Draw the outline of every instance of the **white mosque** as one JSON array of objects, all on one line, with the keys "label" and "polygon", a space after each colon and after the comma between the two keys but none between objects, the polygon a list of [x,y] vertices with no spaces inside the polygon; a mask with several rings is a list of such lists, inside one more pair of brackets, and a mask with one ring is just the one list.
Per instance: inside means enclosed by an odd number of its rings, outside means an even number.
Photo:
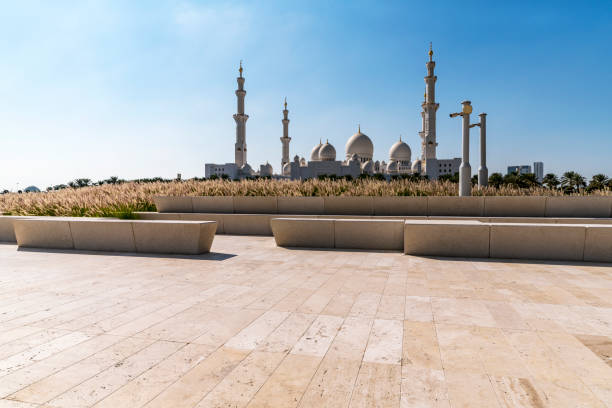
[{"label": "white mosque", "polygon": [[462,158],[446,159],[437,159],[436,154],[436,112],[439,106],[435,101],[435,83],[437,78],[434,74],[433,52],[430,45],[429,60],[426,64],[428,74],[425,78],[426,88],[421,114],[422,118],[422,129],[419,133],[421,140],[421,155],[413,163],[411,149],[401,138],[390,147],[389,154],[389,162],[373,161],[374,147],[371,138],[361,132],[361,127],[346,143],[344,160],[337,160],[335,147],[327,141],[323,144],[321,139],[312,150],[308,161],[296,155],[292,161],[289,160],[289,145],[291,140],[288,129],[289,123],[287,104],[285,99],[283,114],[283,135],[280,139],[282,146],[281,173],[274,176],[271,164],[261,165],[259,171],[254,171],[247,162],[246,125],[249,116],[244,113],[244,104],[245,90],[242,63],[239,69],[237,96],[237,113],[233,115],[236,125],[235,162],[223,164],[206,163],[205,168],[205,177],[226,176],[232,179],[259,176],[264,177],[271,176],[279,178],[304,179],[328,175],[358,177],[362,174],[372,175],[381,174],[388,178],[401,175],[420,174],[434,181],[441,175],[458,173]]}]

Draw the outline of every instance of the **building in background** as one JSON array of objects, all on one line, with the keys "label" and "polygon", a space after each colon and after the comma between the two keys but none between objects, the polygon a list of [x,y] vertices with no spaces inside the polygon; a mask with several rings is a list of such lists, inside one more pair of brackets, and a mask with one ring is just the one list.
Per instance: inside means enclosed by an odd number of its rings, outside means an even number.
[{"label": "building in background", "polygon": [[544,166],[543,162],[534,162],[533,166],[533,170],[535,175],[538,182],[541,183],[543,182],[544,172]]},{"label": "building in background", "polygon": [[519,165],[517,166],[508,166],[507,169],[507,174],[509,175],[513,173],[520,174],[527,174],[532,173],[532,169],[530,165]]},{"label": "building in background", "polygon": [[360,125],[357,133],[353,134],[346,143],[344,158],[336,159],[336,150],[332,144],[319,142],[313,149],[308,161],[302,157],[296,156],[291,162],[290,157],[289,119],[286,98],[285,100],[282,120],[283,132],[280,140],[282,145],[281,156],[281,170],[274,176],[272,166],[268,163],[261,165],[259,171],[255,171],[247,162],[246,125],[249,116],[245,114],[245,95],[243,70],[241,62],[237,80],[238,88],[235,92],[237,99],[237,113],[233,115],[236,125],[235,162],[222,164],[205,163],[205,177],[209,178],[214,175],[218,177],[226,176],[232,179],[239,179],[256,176],[298,179],[314,178],[320,176],[345,176],[358,177],[362,174],[367,175],[379,174],[388,178],[413,174],[419,174],[436,181],[440,175],[453,175],[459,172],[461,158],[437,159],[436,113],[439,107],[435,97],[435,86],[437,78],[434,73],[435,64],[432,47],[430,43],[429,59],[426,63],[427,73],[425,77],[426,88],[423,101],[421,105],[422,128],[419,134],[421,141],[421,155],[413,163],[411,147],[400,138],[389,150],[389,163],[373,161],[374,145],[371,138],[361,132]]},{"label": "building in background", "polygon": [[[254,171],[247,161],[246,124],[249,116],[245,114],[245,99],[246,91],[244,87],[245,78],[243,76],[243,69],[241,61],[239,71],[239,77],[237,78],[238,88],[235,92],[237,99],[237,113],[233,115],[236,125],[235,162],[222,164],[208,163],[205,164],[205,177],[208,178],[214,175],[219,177],[226,176],[232,179],[238,179],[260,175],[259,172]],[[260,165],[260,170],[264,176],[268,176],[272,174],[272,168],[270,164]]]}]

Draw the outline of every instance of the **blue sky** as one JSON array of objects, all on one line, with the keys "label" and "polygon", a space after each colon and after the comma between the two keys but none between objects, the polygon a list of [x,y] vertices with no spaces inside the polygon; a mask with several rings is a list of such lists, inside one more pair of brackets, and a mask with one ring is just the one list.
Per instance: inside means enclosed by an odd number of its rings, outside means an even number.
[{"label": "blue sky", "polygon": [[[608,1],[563,2],[349,1],[263,1],[259,2],[169,1],[23,1],[3,3],[0,18],[0,189],[34,185],[44,187],[84,176],[96,180],[115,175],[123,178],[204,176],[204,162],[233,162],[235,94],[238,61],[245,60],[248,161],[255,167],[268,161],[279,170],[282,102],[286,95],[290,111],[291,155],[307,156],[319,139],[329,139],[342,157],[346,141],[356,130],[358,122],[375,143],[374,159],[387,160],[389,148],[401,134],[413,150],[413,159],[419,154],[420,106],[423,96],[428,43],[432,40],[437,64],[438,136],[440,159],[461,156],[461,121],[447,118],[465,98],[473,101],[475,113],[488,112],[488,170],[504,172],[507,165],[544,161],[546,172],[577,171],[588,176],[600,171],[612,176],[612,52],[612,3]],[[474,173],[478,168],[478,131],[472,130],[471,162]]]}]

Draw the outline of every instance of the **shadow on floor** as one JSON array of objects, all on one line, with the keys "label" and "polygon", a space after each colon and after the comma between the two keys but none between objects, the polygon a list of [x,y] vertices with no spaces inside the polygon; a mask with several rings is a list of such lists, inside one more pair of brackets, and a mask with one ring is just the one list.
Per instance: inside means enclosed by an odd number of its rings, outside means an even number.
[{"label": "shadow on floor", "polygon": [[452,257],[430,256],[424,256],[410,255],[412,256],[427,259],[443,261],[472,262],[501,263],[537,265],[542,265],[549,266],[547,265],[566,266],[603,266],[608,267],[612,265],[612,263],[581,261],[572,261],[548,260],[526,259],[511,259],[489,258],[468,258]]},{"label": "shadow on floor", "polygon": [[19,247],[17,251],[24,252],[51,253],[81,255],[117,256],[149,258],[158,258],[181,259],[198,260],[223,261],[234,257],[238,255],[214,252],[197,255],[171,254],[159,254],[143,253],[121,252],[91,251],[66,249],[36,248],[29,248]]},{"label": "shadow on floor", "polygon": [[403,252],[400,250],[386,250],[364,249],[360,249],[338,248],[319,248],[297,247],[277,247],[289,250],[302,251],[318,251],[345,252],[370,253],[393,253],[395,254]]}]

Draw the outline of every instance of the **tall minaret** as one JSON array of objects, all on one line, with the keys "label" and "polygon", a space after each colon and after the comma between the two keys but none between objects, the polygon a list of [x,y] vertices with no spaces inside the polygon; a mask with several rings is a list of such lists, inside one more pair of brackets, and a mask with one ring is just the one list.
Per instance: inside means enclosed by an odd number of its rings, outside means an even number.
[{"label": "tall minaret", "polygon": [[425,161],[429,159],[436,159],[436,149],[437,145],[436,138],[436,112],[439,106],[435,101],[435,83],[437,78],[434,74],[435,63],[433,60],[433,52],[431,43],[430,42],[429,56],[429,60],[426,64],[427,70],[427,76],[425,77],[426,87],[425,100],[422,106],[423,110],[422,114],[423,118],[422,143],[423,158]]},{"label": "tall minaret", "polygon": [[285,164],[289,162],[289,144],[291,140],[289,136],[288,127],[290,121],[288,118],[287,102],[285,97],[284,106],[282,123],[283,125],[283,136],[279,139],[282,143],[282,154],[281,171],[282,175],[282,170]]},{"label": "tall minaret", "polygon": [[237,113],[233,115],[236,125],[235,161],[236,166],[241,167],[247,163],[246,129],[246,123],[249,117],[249,116],[244,113],[244,100],[246,93],[244,86],[245,79],[242,74],[243,70],[241,60],[239,70],[240,76],[237,78],[238,88],[235,92],[237,97]]}]

